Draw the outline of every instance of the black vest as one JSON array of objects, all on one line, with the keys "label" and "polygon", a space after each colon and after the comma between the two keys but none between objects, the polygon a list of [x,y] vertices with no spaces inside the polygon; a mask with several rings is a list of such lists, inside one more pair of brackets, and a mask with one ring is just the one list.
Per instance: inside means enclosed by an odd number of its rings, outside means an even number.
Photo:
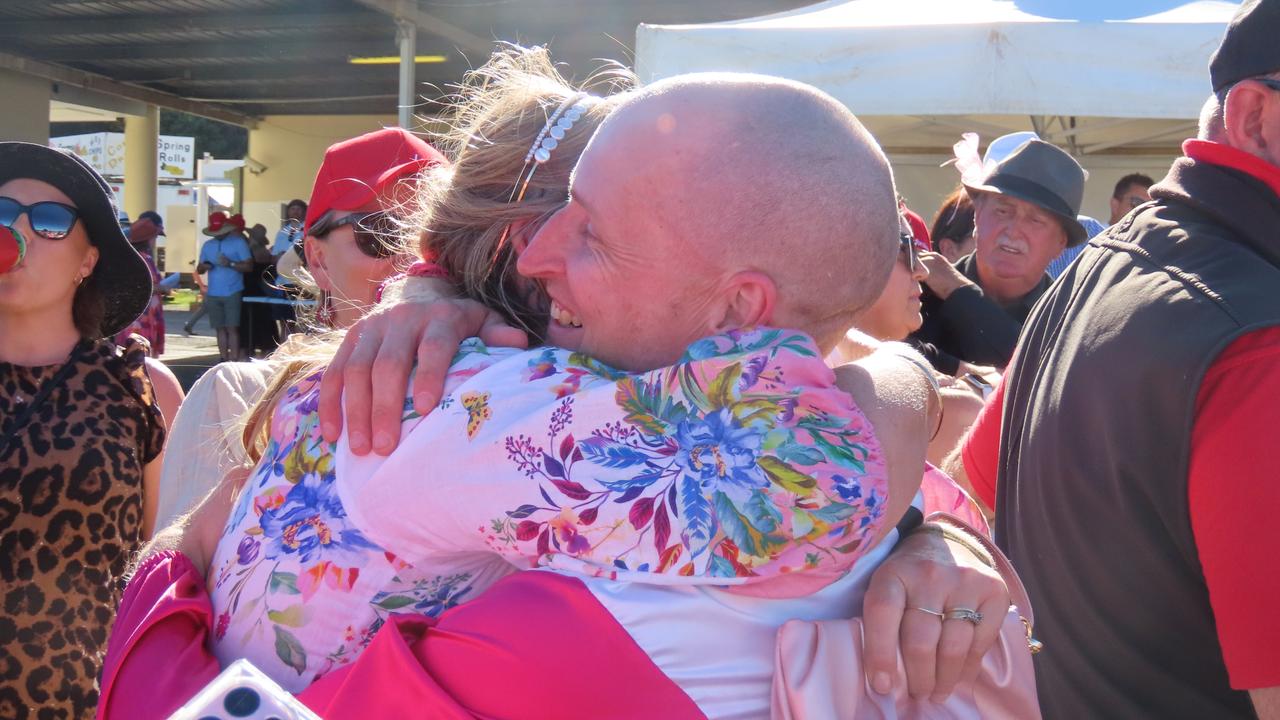
[{"label": "black vest", "polygon": [[1217,355],[1232,341],[1248,331],[1280,323],[1280,199],[1268,186],[1239,172],[1182,157],[1151,193],[1155,201],[1136,210],[1091,244],[1042,299],[1026,322],[1006,383],[998,484],[997,541],[1008,553],[1029,589],[1045,651],[1036,657],[1037,683],[1047,720],[1161,718],[1255,718],[1248,694],[1230,689],[1189,517],[1187,475],[1195,404],[1201,380]]}]

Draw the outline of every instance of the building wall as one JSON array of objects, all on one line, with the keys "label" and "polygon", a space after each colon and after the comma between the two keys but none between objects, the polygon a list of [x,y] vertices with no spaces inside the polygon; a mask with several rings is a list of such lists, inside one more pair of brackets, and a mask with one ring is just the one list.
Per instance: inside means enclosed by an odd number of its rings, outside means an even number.
[{"label": "building wall", "polygon": [[266,167],[259,173],[247,167],[244,174],[242,211],[248,224],[263,223],[272,235],[280,226],[283,207],[292,198],[309,199],[312,184],[327,147],[339,141],[395,124],[396,117],[388,115],[332,115],[328,116],[267,116],[249,133],[248,150],[249,157]]},{"label": "building wall", "polygon": [[4,107],[0,114],[0,140],[13,141],[23,141],[47,144],[49,136],[51,86],[48,80],[6,70],[0,70],[0,97],[4,97]]}]

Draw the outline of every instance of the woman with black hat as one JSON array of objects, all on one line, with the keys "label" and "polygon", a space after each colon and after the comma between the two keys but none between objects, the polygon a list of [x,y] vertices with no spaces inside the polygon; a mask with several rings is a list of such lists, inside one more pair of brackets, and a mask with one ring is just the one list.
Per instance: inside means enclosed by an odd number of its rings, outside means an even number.
[{"label": "woman with black hat", "polygon": [[158,396],[181,397],[171,373],[149,373],[146,342],[135,337],[123,348],[107,339],[130,324],[146,307],[153,291],[151,273],[120,230],[106,182],[76,155],[34,144],[0,141],[0,242],[25,245],[25,255],[0,275],[0,590],[6,597],[5,615],[0,621],[0,656],[6,657],[0,707],[52,709],[50,716],[83,717],[91,715],[97,702],[96,679],[127,563],[149,532],[166,428]]}]

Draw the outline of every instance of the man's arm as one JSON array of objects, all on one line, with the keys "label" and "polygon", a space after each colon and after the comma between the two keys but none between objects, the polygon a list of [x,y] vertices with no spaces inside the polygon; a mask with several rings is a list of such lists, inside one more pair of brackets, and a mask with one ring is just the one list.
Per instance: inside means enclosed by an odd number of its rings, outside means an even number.
[{"label": "man's arm", "polygon": [[1222,655],[1232,688],[1254,692],[1273,711],[1277,708],[1275,686],[1280,686],[1280,621],[1275,610],[1280,603],[1280,574],[1270,571],[1280,550],[1280,535],[1275,532],[1276,509],[1280,507],[1280,457],[1269,429],[1280,423],[1280,408],[1274,401],[1280,394],[1280,328],[1269,328],[1247,334],[1227,347],[1206,373],[1200,387],[1191,439],[1187,494],[1191,526],[1208,593]]},{"label": "man's arm", "polygon": [[469,299],[449,299],[454,292],[447,280],[412,277],[386,287],[382,301],[348,331],[322,379],[319,407],[323,435],[328,442],[338,442],[345,424],[350,451],[361,457],[373,450],[385,457],[399,444],[404,399],[412,377],[414,409],[421,414],[429,413],[441,399],[449,365],[463,339],[477,336],[489,347],[527,348],[529,339],[523,331],[509,326],[499,313]]},{"label": "man's arm", "polygon": [[1274,686],[1250,691],[1250,696],[1259,720],[1280,720],[1280,686]]}]

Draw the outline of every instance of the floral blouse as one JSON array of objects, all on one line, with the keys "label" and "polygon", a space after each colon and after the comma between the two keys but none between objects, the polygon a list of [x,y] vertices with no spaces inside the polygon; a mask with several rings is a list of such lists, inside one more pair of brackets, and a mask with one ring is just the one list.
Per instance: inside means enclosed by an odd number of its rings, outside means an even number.
[{"label": "floral blouse", "polygon": [[451,368],[440,406],[424,418],[407,401],[401,444],[389,457],[352,455],[321,440],[316,412],[317,377],[291,390],[273,417],[271,444],[227,526],[214,564],[215,650],[223,661],[245,656],[290,689],[303,687],[330,667],[350,660],[391,612],[435,613],[474,596],[511,569],[542,565],[645,583],[730,585],[760,582],[794,572],[842,573],[862,554],[881,523],[887,482],[884,460],[866,418],[840,389],[809,338],[791,331],[763,330],[701,339],[672,367],[639,374],[622,373],[583,355],[553,348],[525,351],[487,348],[476,339],[465,342]]}]

